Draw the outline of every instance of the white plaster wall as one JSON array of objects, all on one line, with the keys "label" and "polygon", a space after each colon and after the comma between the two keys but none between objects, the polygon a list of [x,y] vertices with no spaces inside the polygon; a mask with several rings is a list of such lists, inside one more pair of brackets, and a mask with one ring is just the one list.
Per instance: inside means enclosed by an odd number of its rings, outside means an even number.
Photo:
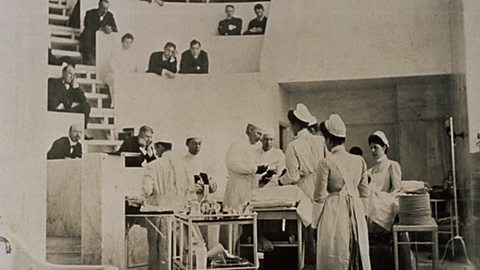
[{"label": "white plaster wall", "polygon": [[480,18],[478,15],[480,11],[480,2],[475,0],[464,0],[463,2],[465,39],[466,65],[466,84],[468,113],[468,117],[470,152],[476,152],[480,151],[479,147],[477,145],[477,134],[480,133],[480,112],[479,108],[480,100],[480,78],[479,74],[480,70]]},{"label": "white plaster wall", "polygon": [[45,75],[47,66],[48,30],[47,25],[48,1],[22,1],[6,0],[0,2],[0,57],[2,64],[0,68],[0,121],[1,125],[0,142],[0,214],[9,226],[7,226],[24,241],[35,256],[45,258],[46,220],[46,161],[43,141],[46,133],[46,119],[47,83]]},{"label": "white plaster wall", "polygon": [[265,37],[261,62],[261,70],[271,73],[281,82],[351,79],[436,74],[445,74],[451,72],[449,20],[448,0],[407,0],[403,1],[387,0],[349,1],[323,0],[299,0],[295,1],[273,1],[270,6],[269,27]]}]

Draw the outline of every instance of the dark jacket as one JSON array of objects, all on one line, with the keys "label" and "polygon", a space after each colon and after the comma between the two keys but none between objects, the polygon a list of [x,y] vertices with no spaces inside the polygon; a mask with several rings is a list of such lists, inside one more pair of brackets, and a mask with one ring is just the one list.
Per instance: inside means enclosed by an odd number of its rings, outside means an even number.
[{"label": "dark jacket", "polygon": [[184,51],[181,56],[180,71],[179,73],[190,74],[188,73],[204,74],[208,73],[209,65],[208,54],[204,51],[202,50],[197,58],[194,58],[190,50]]},{"label": "dark jacket", "polygon": [[67,90],[62,78],[50,78],[48,81],[48,111],[56,111],[56,107],[61,103],[63,103],[66,110],[70,109],[73,102],[77,103],[82,104],[87,102],[85,95],[81,88],[78,87],[76,88],[71,87]]},{"label": "dark jacket", "polygon": [[[221,35],[241,35],[242,25],[242,19],[234,17],[231,19],[225,19],[219,22],[218,27],[218,33]],[[229,24],[230,25],[235,25],[236,27],[235,29],[231,30],[228,29]]]},{"label": "dark jacket", "polygon": [[81,35],[81,40],[84,42],[93,42],[93,46],[95,43],[95,32],[107,26],[111,26],[114,33],[118,31],[113,14],[109,11],[105,14],[103,20],[100,20],[100,17],[98,9],[92,9],[87,11],[84,20],[84,29]]},{"label": "dark jacket", "polygon": [[70,143],[68,137],[62,137],[56,140],[55,140],[47,154],[47,159],[65,159],[66,157],[73,158],[81,158],[82,156],[82,146],[80,142],[76,142],[78,143],[73,147],[73,152],[70,152],[71,148]]},{"label": "dark jacket", "polygon": [[[247,31],[243,34],[248,35],[262,35],[265,33],[267,22],[267,17],[264,16],[262,20],[258,20],[258,18],[255,18],[250,21],[248,27]],[[250,29],[257,27],[255,28],[260,28],[264,31],[258,33],[254,33],[250,32]]]},{"label": "dark jacket", "polygon": [[161,51],[157,52],[153,52],[150,57],[149,62],[149,67],[147,71],[147,72],[151,73],[155,73],[159,75],[161,75],[163,69],[166,69],[174,73],[177,73],[177,61],[176,57],[173,57],[174,60],[172,62],[170,59],[166,61],[163,60],[163,53],[164,52]]},{"label": "dark jacket", "polygon": [[138,136],[134,136],[132,137],[126,138],[118,151],[118,153],[126,152],[135,153],[139,153],[142,155],[135,157],[126,157],[125,160],[125,165],[128,167],[141,167],[143,162],[146,160],[148,162],[152,161],[156,159],[155,155],[151,156],[148,156],[148,154],[143,154],[141,150],[140,151],[140,146],[138,142]]}]

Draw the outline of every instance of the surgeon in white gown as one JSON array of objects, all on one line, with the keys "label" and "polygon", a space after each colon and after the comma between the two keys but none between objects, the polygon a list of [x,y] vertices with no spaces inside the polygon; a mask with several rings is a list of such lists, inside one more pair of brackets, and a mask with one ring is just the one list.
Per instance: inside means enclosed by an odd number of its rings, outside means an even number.
[{"label": "surgeon in white gown", "polygon": [[286,173],[285,162],[285,156],[282,150],[277,148],[274,148],[273,145],[275,137],[275,133],[274,129],[266,127],[261,139],[262,147],[258,149],[258,152],[260,164],[264,164],[268,166],[267,172],[261,175],[259,181],[260,187],[265,187],[278,186],[278,180],[282,173]]},{"label": "surgeon in white gown", "polygon": [[224,197],[224,207],[240,210],[242,205],[248,197],[250,190],[258,188],[258,181],[257,174],[262,174],[268,170],[268,167],[260,164],[258,153],[259,144],[262,134],[262,129],[256,125],[249,123],[246,128],[246,137],[240,141],[233,143],[227,153],[227,158],[226,163],[229,176]]},{"label": "surgeon in white gown", "polygon": [[[223,201],[224,209],[234,209],[238,211],[243,211],[242,207],[248,198],[251,190],[258,188],[258,175],[265,173],[268,169],[268,166],[260,165],[258,153],[259,144],[258,143],[261,139],[263,130],[258,124],[248,123],[245,130],[246,136],[241,140],[233,143],[230,147],[227,153],[226,163],[229,177],[226,188]],[[228,238],[229,232],[227,226],[221,226],[220,237],[221,243],[227,247],[229,242]],[[237,226],[233,226],[233,242],[237,241],[241,234],[241,227]]]},{"label": "surgeon in white gown", "polygon": [[[196,176],[202,173],[208,176],[209,170],[205,162],[198,155],[201,149],[202,139],[197,136],[189,136],[186,140],[186,145],[188,148],[187,154],[181,156],[167,155],[148,164],[145,168],[145,172],[142,189],[148,205],[153,205],[160,206],[167,209],[182,210],[186,207],[188,200],[188,194],[197,194],[197,199],[202,198],[204,183],[195,183]],[[155,230],[148,226],[149,254],[149,269],[167,269],[168,261],[167,247],[168,243],[162,236],[159,237]],[[167,220],[163,218],[161,219],[152,219],[161,231],[167,232]],[[212,193],[216,191],[217,187],[216,183],[209,178],[209,192]],[[202,232],[203,238],[208,242],[207,232]],[[212,242],[216,244],[218,240],[212,238]]]}]

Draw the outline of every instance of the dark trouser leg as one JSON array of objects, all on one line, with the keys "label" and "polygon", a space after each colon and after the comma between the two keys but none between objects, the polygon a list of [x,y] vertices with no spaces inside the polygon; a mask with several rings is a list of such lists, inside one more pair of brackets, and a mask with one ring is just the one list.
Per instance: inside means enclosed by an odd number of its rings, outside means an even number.
[{"label": "dark trouser leg", "polygon": [[85,114],[84,115],[85,130],[86,128],[87,130],[87,125],[89,120],[89,116],[91,111],[91,107],[89,103],[85,102],[85,103],[80,104],[68,110],[68,112],[81,113]]},{"label": "dark trouser leg", "polygon": [[304,227],[303,229],[303,233],[305,241],[305,263],[311,265],[315,265],[316,263],[316,238],[314,234],[314,230],[310,226],[308,227]]},{"label": "dark trouser leg", "polygon": [[82,32],[81,49],[83,64],[88,65],[95,65],[95,61],[96,37],[96,32],[86,31],[85,30],[83,34]]}]

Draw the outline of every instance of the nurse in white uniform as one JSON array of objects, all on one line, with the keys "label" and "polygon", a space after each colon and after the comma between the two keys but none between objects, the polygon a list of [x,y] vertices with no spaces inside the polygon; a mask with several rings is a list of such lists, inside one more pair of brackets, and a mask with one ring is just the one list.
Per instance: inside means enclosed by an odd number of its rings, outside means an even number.
[{"label": "nurse in white uniform", "polygon": [[391,230],[394,220],[398,212],[398,200],[396,196],[401,189],[401,182],[402,174],[400,164],[397,162],[389,159],[386,155],[390,146],[386,135],[381,131],[376,131],[368,137],[368,142],[370,146],[373,156],[376,160],[376,164],[368,170],[368,175],[370,179],[369,188],[372,194],[367,211],[367,216],[375,223],[387,231]]}]

